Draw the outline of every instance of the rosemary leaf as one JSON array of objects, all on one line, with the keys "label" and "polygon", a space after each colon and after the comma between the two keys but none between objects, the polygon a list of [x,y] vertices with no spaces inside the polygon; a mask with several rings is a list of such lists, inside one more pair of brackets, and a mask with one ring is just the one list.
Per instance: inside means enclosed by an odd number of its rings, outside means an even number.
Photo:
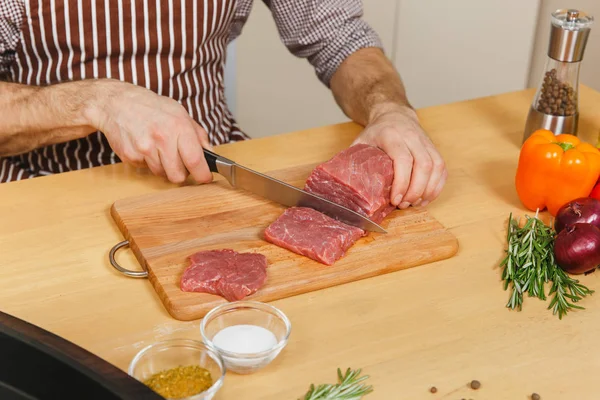
[{"label": "rosemary leaf", "polygon": [[373,390],[372,386],[366,386],[360,382],[362,382],[370,377],[368,375],[358,378],[361,372],[361,369],[355,370],[347,369],[345,374],[342,375],[342,371],[338,368],[337,372],[338,376],[338,384],[322,384],[316,387],[312,383],[309,389],[302,399],[303,400],[360,400],[364,396],[372,392]]}]

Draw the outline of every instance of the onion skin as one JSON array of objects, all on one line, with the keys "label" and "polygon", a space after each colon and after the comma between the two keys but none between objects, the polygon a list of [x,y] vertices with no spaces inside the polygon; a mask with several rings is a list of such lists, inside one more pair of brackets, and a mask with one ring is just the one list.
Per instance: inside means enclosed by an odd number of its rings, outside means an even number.
[{"label": "onion skin", "polygon": [[565,227],[556,237],[554,245],[554,251],[556,263],[565,271],[572,274],[582,274],[593,270],[600,265],[600,229],[594,225],[585,223],[576,223]]},{"label": "onion skin", "polygon": [[579,223],[588,223],[600,228],[600,200],[590,197],[582,197],[569,202],[561,207],[557,212],[554,226],[557,233],[559,233],[568,225]]}]

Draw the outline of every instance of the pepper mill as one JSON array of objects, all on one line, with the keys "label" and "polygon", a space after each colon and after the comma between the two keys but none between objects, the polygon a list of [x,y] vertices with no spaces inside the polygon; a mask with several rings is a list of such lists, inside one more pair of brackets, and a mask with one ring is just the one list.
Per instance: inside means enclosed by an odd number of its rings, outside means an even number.
[{"label": "pepper mill", "polygon": [[523,142],[535,131],[539,129],[546,129],[551,131],[556,135],[563,133],[577,134],[579,114],[578,97],[580,64],[582,60],[593,21],[593,17],[581,11],[573,9],[559,9],[551,14],[551,30],[546,62],[543,76],[530,108],[525,128]]}]

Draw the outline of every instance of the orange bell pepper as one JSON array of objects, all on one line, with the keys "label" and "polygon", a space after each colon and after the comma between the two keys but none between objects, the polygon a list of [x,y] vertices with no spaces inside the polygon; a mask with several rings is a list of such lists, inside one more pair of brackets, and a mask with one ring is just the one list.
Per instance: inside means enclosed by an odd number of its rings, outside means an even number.
[{"label": "orange bell pepper", "polygon": [[548,209],[549,213],[554,217],[561,206],[579,197],[588,197],[597,182],[600,175],[600,150],[592,145],[581,141],[575,135],[565,134],[555,135],[549,130],[540,129],[536,131],[526,140],[521,148],[515,181],[517,193],[524,206],[532,211]]}]

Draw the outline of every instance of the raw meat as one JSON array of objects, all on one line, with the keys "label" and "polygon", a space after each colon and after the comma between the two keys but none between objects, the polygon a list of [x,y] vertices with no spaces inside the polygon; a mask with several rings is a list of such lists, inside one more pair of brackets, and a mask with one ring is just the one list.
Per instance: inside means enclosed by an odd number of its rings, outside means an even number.
[{"label": "raw meat", "polygon": [[299,207],[290,207],[281,216],[266,229],[265,236],[268,241],[299,254],[303,255],[327,265],[331,265],[345,254],[346,250],[354,244],[365,232],[359,228],[347,225],[331,218],[311,208]]},{"label": "raw meat", "polygon": [[229,249],[219,250],[201,251],[190,256],[190,264],[183,274],[181,281],[181,290],[189,292],[201,292],[219,295],[230,301],[240,300],[255,292],[266,283],[267,273],[267,261],[265,255],[253,253],[239,253]]},{"label": "raw meat", "polygon": [[[359,143],[339,153],[330,160],[316,167],[307,180],[305,190],[309,191],[364,215],[379,223],[395,208],[390,203],[390,192],[394,174],[392,159],[379,148]],[[312,209],[297,207],[289,209],[267,228],[265,235],[267,240],[279,246],[330,266],[343,256],[347,250],[362,236],[366,234],[363,230],[339,222]]]},{"label": "raw meat", "polygon": [[383,151],[376,147],[363,144],[357,144],[339,153],[330,160],[316,167],[307,180],[304,190],[318,195],[338,204],[342,205],[367,217],[378,223],[382,221],[395,207],[390,204],[390,192],[394,175],[392,159]]}]

